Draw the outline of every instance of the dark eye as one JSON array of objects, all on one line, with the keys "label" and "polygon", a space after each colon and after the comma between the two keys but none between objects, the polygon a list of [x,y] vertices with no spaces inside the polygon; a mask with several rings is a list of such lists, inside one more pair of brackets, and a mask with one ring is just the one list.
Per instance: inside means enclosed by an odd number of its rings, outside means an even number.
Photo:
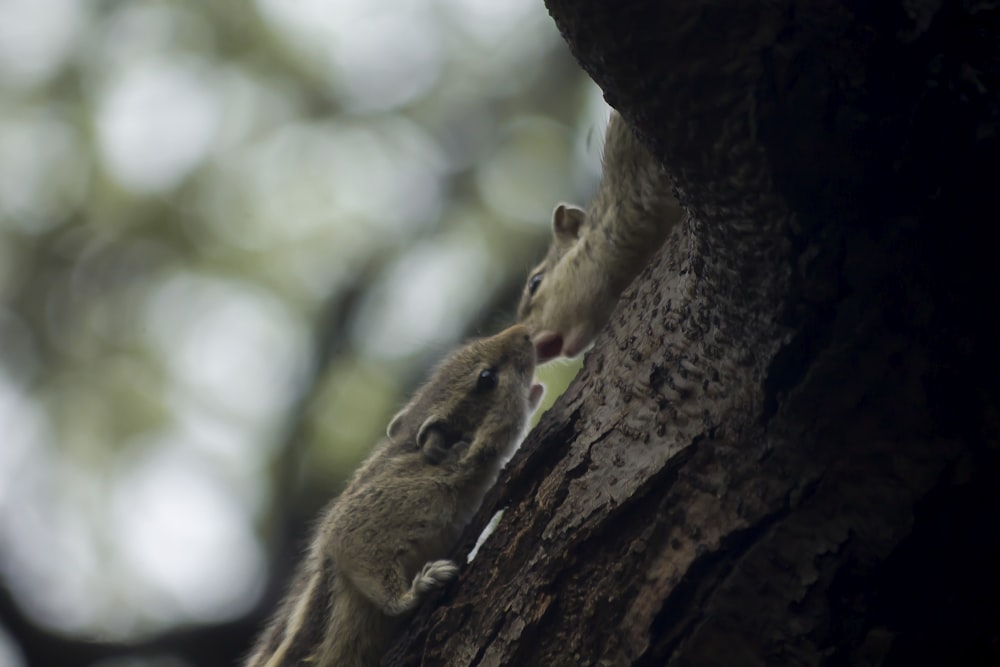
[{"label": "dark eye", "polygon": [[528,286],[528,291],[530,296],[533,296],[536,292],[542,281],[545,272],[540,272],[535,274],[529,279]]},{"label": "dark eye", "polygon": [[477,382],[476,391],[483,392],[491,390],[497,386],[498,380],[497,370],[494,368],[490,368],[480,372]]}]

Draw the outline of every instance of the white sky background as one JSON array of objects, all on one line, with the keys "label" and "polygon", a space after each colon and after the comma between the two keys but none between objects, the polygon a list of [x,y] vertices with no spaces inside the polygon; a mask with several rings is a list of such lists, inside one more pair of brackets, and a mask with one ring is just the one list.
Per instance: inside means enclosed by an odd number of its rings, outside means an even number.
[{"label": "white sky background", "polygon": [[[198,13],[178,1],[119,2],[108,15],[86,0],[0,0],[0,573],[31,615],[54,629],[124,639],[187,621],[210,621],[242,615],[259,596],[267,558],[257,537],[257,522],[271,502],[267,471],[290,399],[308,367],[311,319],[322,298],[386,237],[415,238],[444,218],[455,221],[441,238],[416,243],[382,275],[352,334],[361,356],[374,363],[398,364],[456,340],[483,295],[496,288],[504,260],[477,229],[503,222],[547,226],[551,207],[594,181],[600,154],[581,130],[606,123],[607,109],[593,88],[574,129],[534,115],[466,122],[500,124],[498,144],[444,145],[422,107],[483,108],[482,98],[513,95],[530,81],[548,51],[564,47],[540,0],[258,0],[255,5],[288,56],[310,72],[344,114],[304,120],[300,100],[269,77],[212,56],[213,30]],[[211,239],[200,264],[150,274],[148,281],[124,287],[130,310],[74,314],[75,295],[105,289],[97,267],[102,245],[89,245],[50,305],[55,341],[71,359],[89,354],[60,322],[71,320],[102,346],[135,346],[161,358],[163,373],[152,372],[141,353],[109,359],[40,393],[36,388],[35,342],[4,299],[16,289],[20,265],[14,234],[41,234],[87,204],[99,181],[131,201],[171,197],[185,187],[183,227]],[[97,391],[105,382],[130,386],[129,399],[157,414],[159,426],[121,439],[109,425],[126,418]],[[36,94],[70,63],[80,70],[84,97],[76,105],[44,104]],[[482,210],[450,211],[448,178],[471,163]],[[124,261],[143,264],[164,261],[152,243],[138,243]],[[257,284],[212,269],[251,261]],[[130,221],[97,217],[109,239],[123,233]],[[392,381],[377,373],[357,371],[375,383]],[[0,666],[12,661],[0,637]],[[81,125],[84,108],[94,115]]]}]

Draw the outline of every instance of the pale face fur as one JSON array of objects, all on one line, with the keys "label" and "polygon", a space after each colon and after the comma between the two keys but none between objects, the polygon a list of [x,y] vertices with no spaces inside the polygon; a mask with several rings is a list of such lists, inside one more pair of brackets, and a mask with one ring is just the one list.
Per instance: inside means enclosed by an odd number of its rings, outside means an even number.
[{"label": "pale face fur", "polygon": [[520,302],[518,320],[529,328],[540,362],[559,356],[574,357],[585,350],[608,321],[620,294],[642,269],[684,214],[674,196],[666,172],[637,138],[619,114],[613,113],[610,118],[605,140],[602,178],[595,197],[586,210],[562,204],[555,208],[552,221],[553,239],[546,258],[530,275]]},{"label": "pale face fur", "polygon": [[530,330],[540,363],[559,356],[575,357],[587,348],[606,321],[617,296],[609,276],[595,257],[595,241],[586,237],[586,214],[582,209],[560,203],[553,213],[553,239],[545,259],[530,272],[518,309],[518,320]]}]

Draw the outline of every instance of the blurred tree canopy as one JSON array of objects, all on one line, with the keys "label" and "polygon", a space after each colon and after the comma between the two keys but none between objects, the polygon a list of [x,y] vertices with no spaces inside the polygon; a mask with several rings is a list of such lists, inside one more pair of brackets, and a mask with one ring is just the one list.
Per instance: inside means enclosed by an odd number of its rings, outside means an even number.
[{"label": "blurred tree canopy", "polygon": [[[0,0],[0,665],[34,665],[60,654],[72,664],[220,664],[244,651],[302,549],[306,525],[370,448],[429,363],[464,336],[489,333],[508,321],[525,273],[547,241],[550,209],[559,200],[586,200],[599,175],[599,137],[608,113],[599,92],[574,63],[540,1],[398,0],[370,4],[361,0],[138,0]],[[547,368],[550,402],[577,368]],[[207,656],[198,642],[224,628],[232,635]]]}]

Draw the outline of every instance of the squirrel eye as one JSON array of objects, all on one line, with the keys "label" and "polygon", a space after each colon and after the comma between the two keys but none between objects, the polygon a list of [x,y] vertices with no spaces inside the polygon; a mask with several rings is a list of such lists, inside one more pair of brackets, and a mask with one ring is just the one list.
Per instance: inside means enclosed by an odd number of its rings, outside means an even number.
[{"label": "squirrel eye", "polygon": [[528,286],[528,291],[530,296],[533,296],[536,292],[542,281],[543,275],[544,277],[544,272],[540,272],[535,274],[529,279]]},{"label": "squirrel eye", "polygon": [[476,390],[481,392],[490,390],[496,387],[498,382],[498,376],[496,368],[490,368],[480,372],[477,382]]}]

